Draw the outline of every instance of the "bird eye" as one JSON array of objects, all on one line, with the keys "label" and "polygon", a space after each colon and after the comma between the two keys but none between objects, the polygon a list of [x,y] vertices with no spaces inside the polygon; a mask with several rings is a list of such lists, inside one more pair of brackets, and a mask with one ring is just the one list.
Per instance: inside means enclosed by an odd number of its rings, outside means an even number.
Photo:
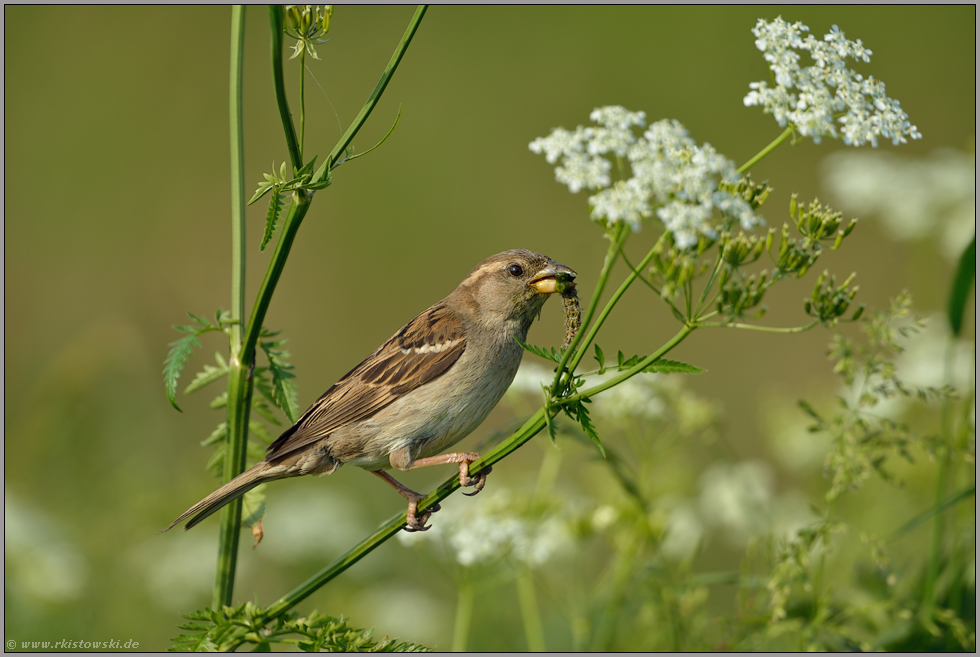
[{"label": "bird eye", "polygon": [[517,277],[522,276],[524,272],[523,268],[517,264],[512,264],[508,267],[508,271],[512,276]]}]

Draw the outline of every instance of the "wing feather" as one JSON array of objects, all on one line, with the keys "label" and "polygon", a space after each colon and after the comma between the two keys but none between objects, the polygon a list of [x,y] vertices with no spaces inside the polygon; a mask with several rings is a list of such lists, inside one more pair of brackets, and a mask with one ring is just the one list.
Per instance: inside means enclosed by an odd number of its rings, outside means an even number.
[{"label": "wing feather", "polygon": [[346,425],[368,418],[407,393],[445,373],[460,358],[466,346],[463,322],[441,302],[415,318],[333,386],[312,405],[295,424],[286,431],[268,448],[267,460],[279,459],[318,441]]}]

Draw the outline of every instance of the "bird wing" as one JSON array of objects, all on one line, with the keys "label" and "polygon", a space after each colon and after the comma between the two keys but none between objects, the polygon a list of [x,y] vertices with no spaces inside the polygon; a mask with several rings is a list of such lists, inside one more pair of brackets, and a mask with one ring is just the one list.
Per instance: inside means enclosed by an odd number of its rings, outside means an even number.
[{"label": "bird wing", "polygon": [[338,429],[369,417],[409,392],[446,372],[461,356],[466,346],[463,322],[441,302],[416,317],[322,395],[291,428],[284,432],[268,449],[267,460],[278,459],[319,441]]}]

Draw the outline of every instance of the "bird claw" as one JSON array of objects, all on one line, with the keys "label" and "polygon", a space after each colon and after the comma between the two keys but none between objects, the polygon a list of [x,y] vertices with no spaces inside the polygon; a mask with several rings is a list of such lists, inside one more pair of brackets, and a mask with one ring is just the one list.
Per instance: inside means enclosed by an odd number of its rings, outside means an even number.
[{"label": "bird claw", "polygon": [[442,509],[439,504],[435,504],[424,511],[420,518],[416,518],[417,500],[409,503],[406,522],[408,523],[402,528],[408,532],[417,532],[430,530],[432,525],[426,525],[432,514]]},{"label": "bird claw", "polygon": [[470,493],[462,493],[467,496],[473,496],[482,491],[485,485],[487,476],[493,469],[489,466],[480,471],[475,478],[468,476],[468,463],[461,465],[459,482],[462,487],[474,486],[474,491]]}]

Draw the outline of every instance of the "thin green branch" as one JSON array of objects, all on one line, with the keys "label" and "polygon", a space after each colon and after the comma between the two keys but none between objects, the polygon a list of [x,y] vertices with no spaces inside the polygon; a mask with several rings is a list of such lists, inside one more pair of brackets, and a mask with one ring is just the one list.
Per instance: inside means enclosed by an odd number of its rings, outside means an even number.
[{"label": "thin green branch", "polygon": [[602,325],[616,304],[622,296],[653,258],[657,248],[656,244],[642,260],[636,269],[632,269],[630,273],[608,302],[590,329],[588,334],[583,341],[581,348],[576,351],[569,364],[568,371],[573,373],[581,361]]},{"label": "thin green branch", "polygon": [[801,333],[810,330],[820,324],[819,320],[815,320],[803,326],[786,328],[761,326],[741,323],[709,322],[705,322],[701,321],[696,323],[696,327],[723,327],[771,333],[788,334]]},{"label": "thin green branch", "polygon": [[373,91],[354,120],[328,156],[329,168],[333,168],[342,162],[337,162],[345,152],[350,143],[377,103],[400,62],[412,39],[427,9],[428,5],[419,5],[408,26]]},{"label": "thin green branch", "polygon": [[[244,45],[245,7],[236,4],[232,10],[229,97],[231,167],[232,245],[232,286],[231,313],[233,320],[229,331],[228,424],[223,476],[225,483],[244,471],[248,423],[251,400],[251,384],[247,381],[248,365],[243,363],[240,357],[243,333],[246,264],[243,102],[242,98]],[[214,609],[231,603],[235,576],[241,512],[241,501],[237,500],[223,509],[221,518],[217,564],[212,602]]]},{"label": "thin green branch", "polygon": [[300,122],[299,145],[299,152],[300,160],[302,161],[305,138],[305,75],[306,71],[305,62],[306,48],[304,47],[300,54],[300,78],[299,82],[300,100]]},{"label": "thin green branch", "polygon": [[[591,299],[582,321],[581,327],[589,327],[602,294],[608,281],[609,276],[624,243],[629,234],[629,230],[625,223],[621,223],[617,227],[610,240],[610,244]],[[552,396],[559,394],[561,377],[566,371],[566,366],[573,354],[577,353],[579,345],[583,338],[583,331],[579,330],[563,355],[557,369],[555,378],[551,388]],[[586,343],[582,348],[582,352],[589,347]],[[574,364],[569,370],[574,372]]]},{"label": "thin green branch", "polygon": [[976,484],[974,484],[960,491],[938,504],[917,515],[911,519],[894,532],[891,539],[893,541],[900,538],[931,519],[957,504],[961,501],[975,495]]},{"label": "thin green branch", "polygon": [[281,5],[269,5],[269,11],[271,35],[271,60],[276,100],[294,173],[303,167],[301,148],[298,142],[287,100],[284,78],[284,72],[282,46],[283,42],[283,11]]},{"label": "thin green branch", "polygon": [[745,172],[761,160],[793,134],[793,128],[787,127],[779,136],[743,165],[736,172],[741,173]]},{"label": "thin green branch", "polygon": [[[406,524],[406,514],[402,512],[391,519],[373,534],[270,606],[264,615],[256,620],[256,624],[267,624],[284,614],[399,532]],[[520,429],[490,452],[470,466],[470,472],[474,473],[501,460],[527,442],[545,427],[544,408],[537,411]],[[418,504],[418,514],[442,501],[459,488],[459,475],[452,476]],[[248,629],[240,627],[228,635],[219,647],[220,651],[233,651],[244,642]]]},{"label": "thin green branch", "polygon": [[[684,325],[681,330],[659,349],[638,362],[635,366],[591,388],[560,400],[560,404],[571,404],[593,396],[619,384],[635,375],[640,373],[684,340],[690,333],[696,329],[697,325]],[[472,465],[470,471],[474,471]]]}]

